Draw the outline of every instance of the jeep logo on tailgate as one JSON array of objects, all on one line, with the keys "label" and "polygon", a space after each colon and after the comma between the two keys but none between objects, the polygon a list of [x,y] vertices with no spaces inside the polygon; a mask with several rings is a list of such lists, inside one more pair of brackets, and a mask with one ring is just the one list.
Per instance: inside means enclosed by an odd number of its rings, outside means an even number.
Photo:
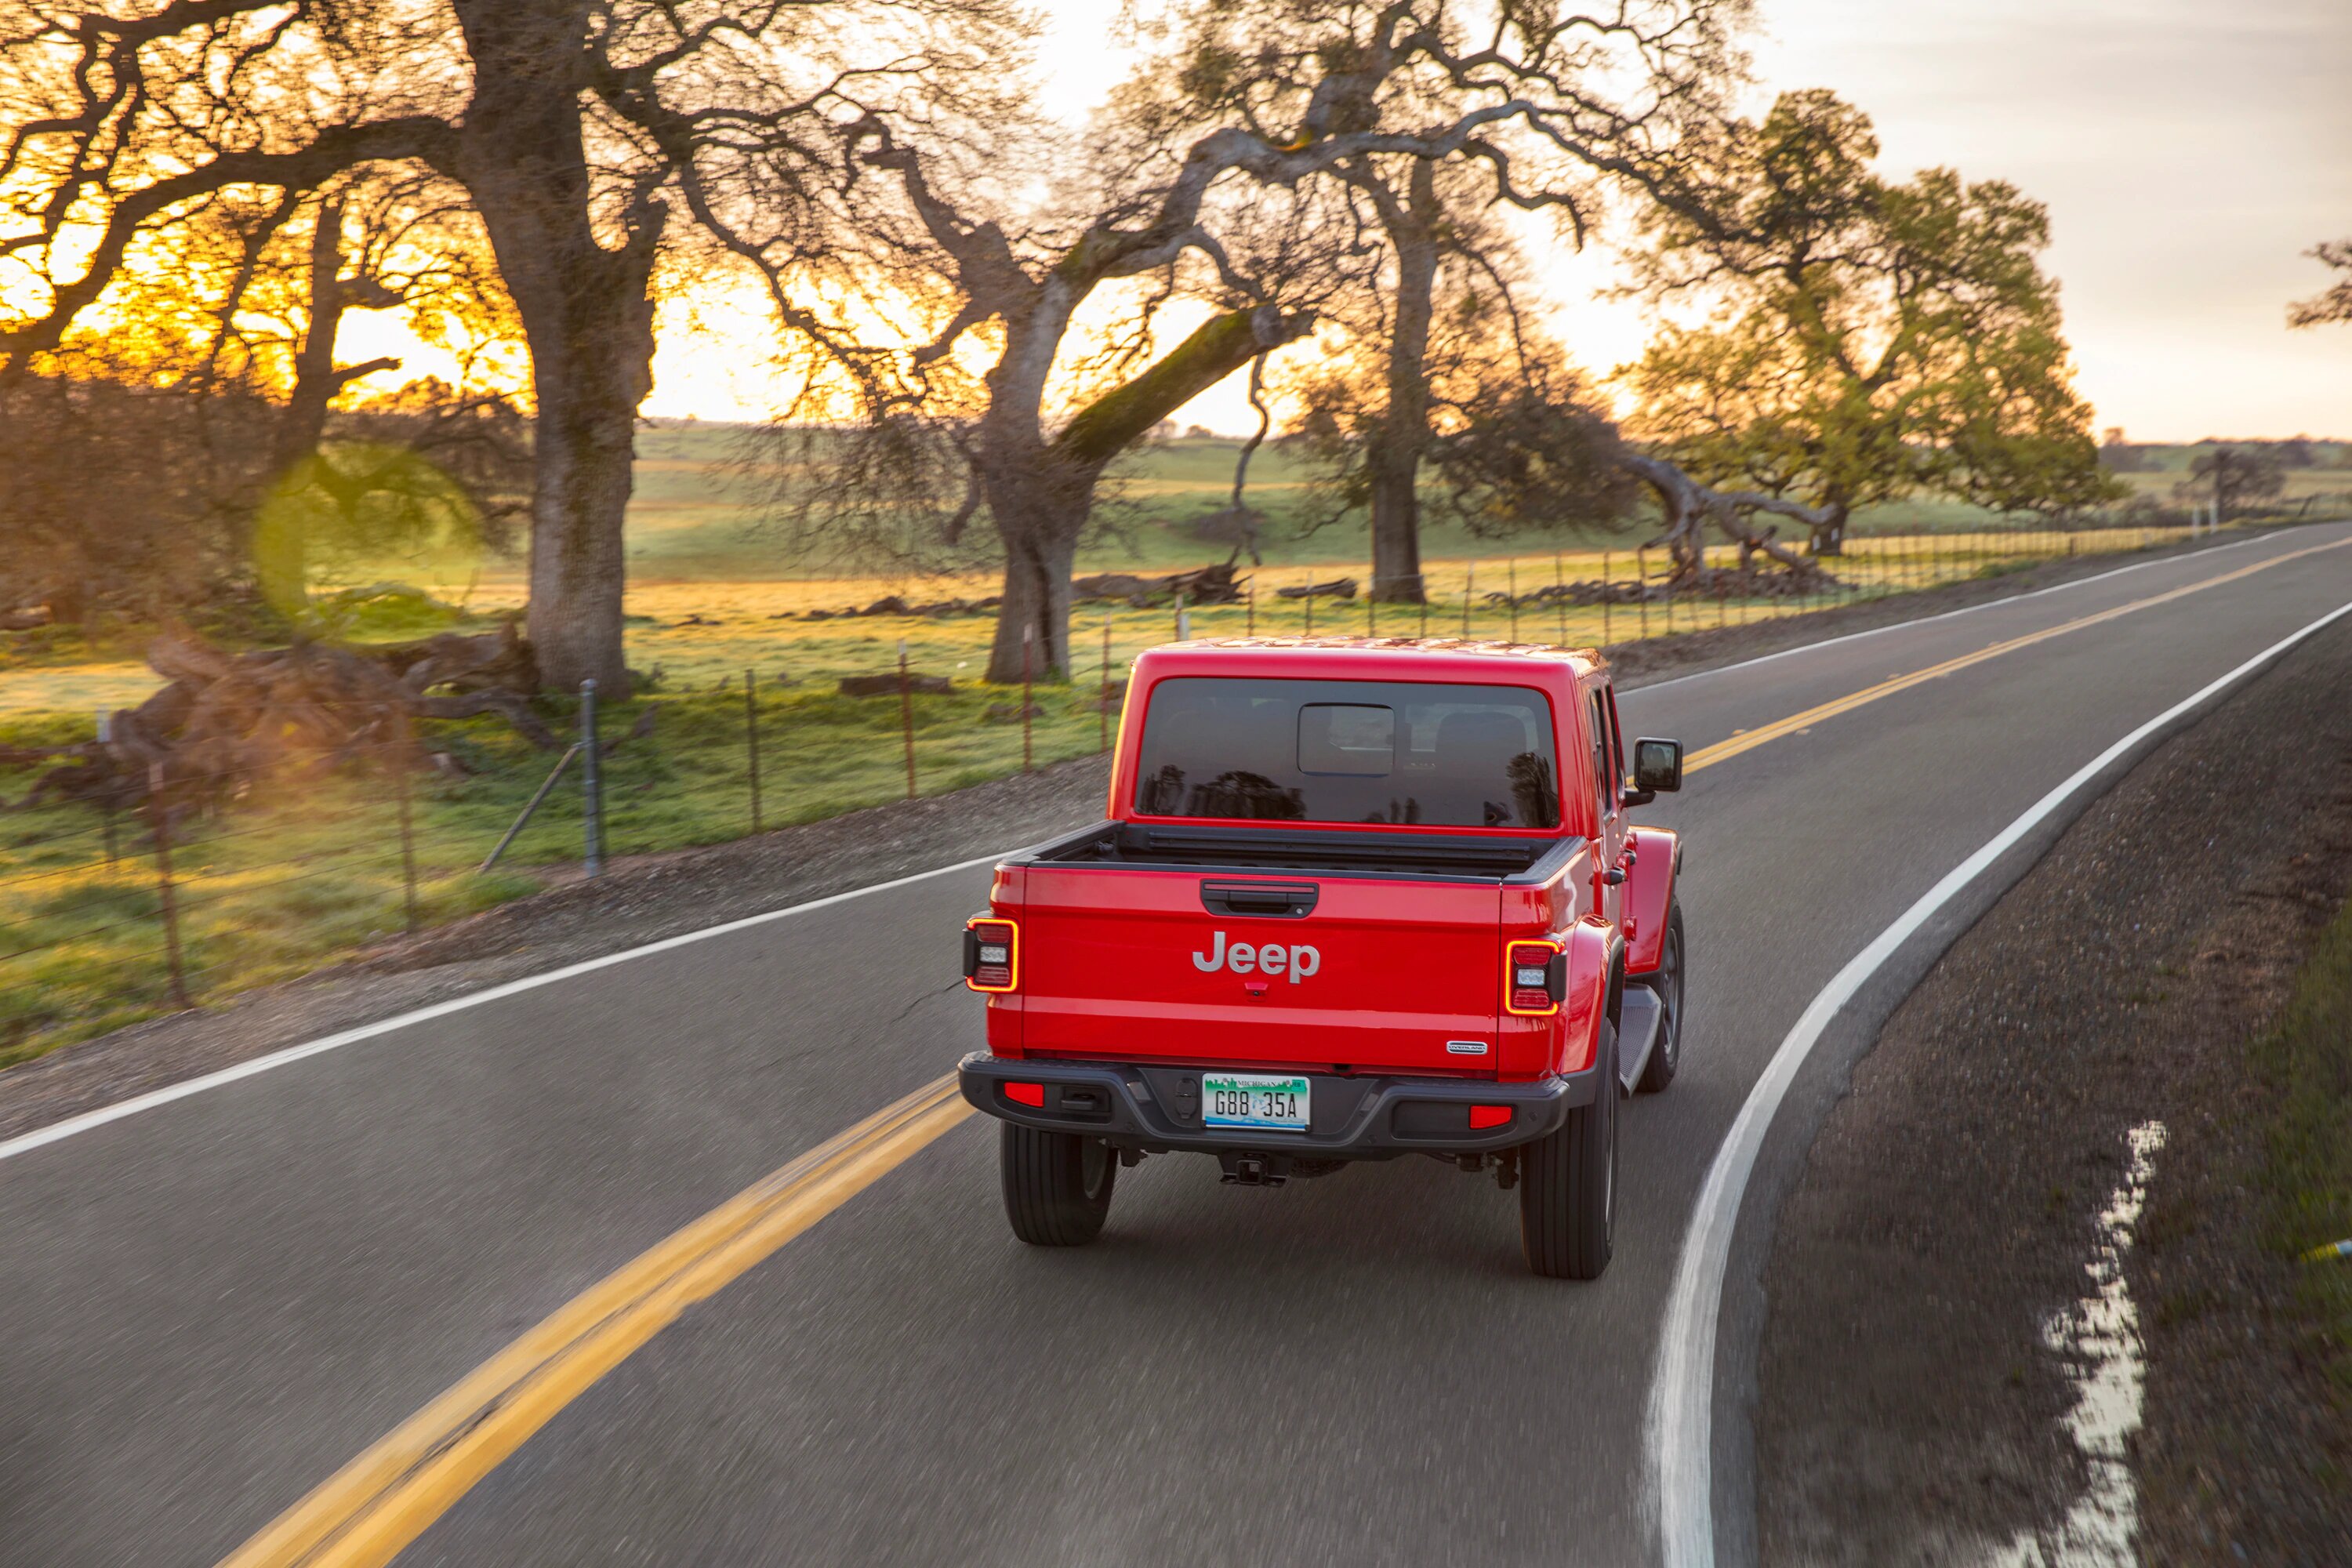
[{"label": "jeep logo on tailgate", "polygon": [[1320,952],[1314,945],[1303,944],[1228,942],[1223,931],[1216,931],[1209,952],[1193,952],[1191,956],[1195,966],[1202,972],[1213,972],[1223,968],[1236,973],[1260,973],[1268,975],[1279,975],[1286,972],[1293,984],[1319,972]]}]

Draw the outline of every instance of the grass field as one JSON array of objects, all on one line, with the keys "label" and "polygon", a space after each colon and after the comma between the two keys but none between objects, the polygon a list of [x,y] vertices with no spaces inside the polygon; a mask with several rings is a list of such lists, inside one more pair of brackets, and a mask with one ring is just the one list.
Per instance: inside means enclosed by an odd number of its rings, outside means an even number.
[{"label": "grass field", "polygon": [[[630,556],[634,580],[759,581],[830,575],[836,568],[797,563],[745,504],[730,477],[744,450],[737,426],[670,423],[648,428],[639,436],[636,491],[630,512]],[[1203,542],[1188,525],[1226,506],[1239,442],[1228,437],[1186,437],[1154,446],[1120,468],[1109,489],[1110,513],[1123,521],[1119,534],[1083,553],[1080,570],[1186,567],[1224,555],[1227,546]],[[1252,461],[1247,499],[1268,517],[1260,547],[1272,566],[1350,563],[1365,551],[1360,520],[1300,535],[1318,511],[1308,493],[1309,473],[1290,450],[1277,445],[1262,449]],[[1858,531],[1965,530],[2006,525],[1990,512],[1953,502],[1923,500],[1864,509],[1854,520]],[[2134,491],[2170,505],[2193,456],[2191,447],[2139,448],[2160,470],[2125,476]],[[1433,526],[1424,531],[1424,555],[1445,560],[1506,556],[1513,545],[1474,537],[1453,526]],[[2352,491],[2352,468],[2319,468],[2289,471],[2285,499]],[[2352,447],[2315,443],[2322,462],[2339,461]],[[1601,544],[1599,532],[1575,543]]]},{"label": "grass field", "polygon": [[[2352,1237],[2352,906],[2347,906],[2323,935],[2302,973],[2294,999],[2278,1027],[2257,1049],[2257,1065],[2280,1096],[2260,1177],[2271,1209],[2268,1244],[2292,1257]],[[2342,1399],[2352,1400],[2352,1260],[2330,1259],[2309,1266],[2299,1296],[2315,1342],[2312,1350],[2328,1371]]]},{"label": "grass field", "polygon": [[[906,750],[898,700],[841,697],[840,678],[894,669],[902,639],[914,671],[950,677],[953,689],[910,701],[918,790],[936,794],[1018,769],[1024,752],[1017,689],[981,684],[992,616],[803,618],[898,594],[918,601],[992,595],[994,578],[839,578],[794,574],[719,485],[729,433],[676,426],[646,431],[630,524],[629,664],[647,677],[633,701],[606,708],[604,735],[628,734],[652,708],[651,732],[626,742],[606,763],[607,849],[623,857],[719,842],[753,827],[745,674],[756,677],[761,826],[810,821],[906,794]],[[2053,553],[2134,550],[2179,537],[2179,529],[2052,532],[1992,527],[1959,508],[1866,517],[1828,601],[1709,600],[1574,607],[1508,604],[1556,580],[1627,583],[1663,567],[1612,539],[1515,543],[1432,533],[1426,610],[1278,597],[1279,587],[1343,576],[1368,578],[1360,527],[1294,538],[1306,477],[1278,450],[1259,458],[1253,496],[1274,518],[1248,603],[1188,610],[1192,636],[1377,632],[1591,645],[1736,624],[2016,569]],[[184,972],[198,999],[296,974],[402,929],[409,898],[396,817],[383,778],[263,779],[173,847]],[[0,1064],[172,1006],[157,858],[141,822],[106,824],[81,807],[0,813]],[[577,866],[583,830],[576,774],[560,785],[493,873],[475,870],[553,763],[492,720],[426,727],[454,771],[414,777],[411,845],[420,922],[445,921],[533,889]],[[131,635],[56,627],[0,641],[0,740],[32,745],[87,739],[95,710],[135,703],[155,687]],[[1223,502],[1234,443],[1192,438],[1152,450],[1129,479],[1127,546],[1094,552],[1084,568],[1164,569],[1223,558],[1184,524]],[[1107,729],[1100,689],[1138,652],[1177,634],[1174,606],[1083,608],[1074,627],[1074,683],[1038,687],[1027,747],[1038,764],[1096,751]],[[475,626],[520,600],[520,579],[509,567],[434,584],[457,608],[372,628],[378,637],[415,636],[431,621]],[[0,772],[0,801],[22,798],[35,773]],[[549,702],[553,721],[572,723],[568,703]]]}]

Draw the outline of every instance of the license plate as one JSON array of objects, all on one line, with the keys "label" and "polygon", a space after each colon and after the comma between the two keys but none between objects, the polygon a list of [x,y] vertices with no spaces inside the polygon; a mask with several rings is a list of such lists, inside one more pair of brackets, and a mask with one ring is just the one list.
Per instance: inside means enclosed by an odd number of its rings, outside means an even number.
[{"label": "license plate", "polygon": [[1309,1129],[1310,1082],[1306,1077],[1235,1074],[1204,1074],[1202,1086],[1204,1122],[1207,1127],[1306,1131]]}]

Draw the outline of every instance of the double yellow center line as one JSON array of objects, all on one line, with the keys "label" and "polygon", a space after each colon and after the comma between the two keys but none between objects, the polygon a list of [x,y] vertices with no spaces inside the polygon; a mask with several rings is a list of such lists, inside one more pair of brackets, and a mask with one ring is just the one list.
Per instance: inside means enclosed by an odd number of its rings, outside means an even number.
[{"label": "double yellow center line", "polygon": [[2029,647],[2242,579],[2298,559],[2352,544],[2351,538],[2287,552],[2226,573],[2019,637],[1885,681],[1694,752],[1685,760],[1685,772],[1702,769],[1894,694]]},{"label": "double yellow center line", "polygon": [[542,1425],[692,1304],[706,1299],[922,1149],[970,1113],[950,1076],[934,1081],[800,1157],[677,1233],[571,1301],[329,1479],[228,1559],[229,1566],[386,1563]]},{"label": "double yellow center line", "polygon": [[[351,1568],[387,1563],[547,1421],[692,1304],[709,1297],[949,1131],[970,1114],[951,1075],[933,1081],[797,1159],[633,1260],[554,1313],[321,1484],[229,1558],[224,1568]],[[2348,539],[2294,552],[2021,637],[1878,684],[1692,752],[1685,771],[1702,769],[1885,697],[2017,650],[2347,544]]]}]

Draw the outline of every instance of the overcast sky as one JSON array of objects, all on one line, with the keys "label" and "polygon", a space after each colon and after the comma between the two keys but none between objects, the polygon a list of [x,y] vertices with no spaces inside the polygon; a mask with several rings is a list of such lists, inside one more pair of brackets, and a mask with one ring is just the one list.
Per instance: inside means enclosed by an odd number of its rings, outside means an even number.
[{"label": "overcast sky", "polygon": [[[2054,233],[2046,263],[2062,281],[2067,328],[2096,417],[2140,440],[2192,440],[2204,436],[2352,435],[2352,326],[2288,331],[2287,301],[2320,291],[2328,274],[2301,253],[2323,238],[2352,237],[2352,0],[1758,0],[1758,108],[1780,89],[1827,85],[1873,115],[1891,174],[1947,163],[1970,178],[2003,177],[2049,205]],[[1117,74],[1103,38],[1118,0],[1046,0],[1055,27],[1044,51],[1053,106],[1076,119]],[[1649,325],[1638,306],[1591,302],[1606,260],[1589,255],[1553,268],[1573,353],[1601,374],[1639,353]],[[751,411],[740,355],[674,340],[665,345],[649,412],[723,417]],[[1248,417],[1236,384],[1204,395],[1186,416],[1221,428],[1239,428]]]}]

